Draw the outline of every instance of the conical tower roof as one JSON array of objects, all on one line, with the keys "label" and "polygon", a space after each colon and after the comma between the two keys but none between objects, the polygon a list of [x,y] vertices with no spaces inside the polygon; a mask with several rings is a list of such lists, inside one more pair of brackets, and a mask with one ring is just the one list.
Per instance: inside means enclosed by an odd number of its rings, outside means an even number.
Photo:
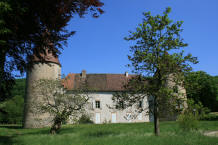
[{"label": "conical tower roof", "polygon": [[55,63],[59,65],[61,65],[59,61],[58,56],[53,54],[52,52],[49,52],[49,50],[44,50],[47,52],[43,53],[38,54],[41,56],[36,56],[38,55],[34,54],[31,61],[34,62],[48,62]]},{"label": "conical tower roof", "polygon": [[36,49],[35,50],[33,54],[30,58],[30,61],[33,62],[43,62],[47,63],[45,62],[55,63],[61,66],[60,61],[59,63],[58,55],[56,55],[53,51],[48,48],[43,51],[43,52]]}]

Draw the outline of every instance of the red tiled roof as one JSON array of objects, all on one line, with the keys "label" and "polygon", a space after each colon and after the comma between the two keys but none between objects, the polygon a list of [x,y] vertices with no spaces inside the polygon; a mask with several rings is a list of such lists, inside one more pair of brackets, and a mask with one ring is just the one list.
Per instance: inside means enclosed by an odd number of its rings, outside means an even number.
[{"label": "red tiled roof", "polygon": [[124,89],[124,84],[128,82],[127,81],[137,75],[128,75],[128,77],[124,74],[86,74],[85,78],[84,76],[83,78],[81,74],[69,73],[67,76],[63,81],[64,87],[68,90],[73,90],[79,88],[83,82],[86,82],[87,87],[92,90],[97,91],[123,91]]}]

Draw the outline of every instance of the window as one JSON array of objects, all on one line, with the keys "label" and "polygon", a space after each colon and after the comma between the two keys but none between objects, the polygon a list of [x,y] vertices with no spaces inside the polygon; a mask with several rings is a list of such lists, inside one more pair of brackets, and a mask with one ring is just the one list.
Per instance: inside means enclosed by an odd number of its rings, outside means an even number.
[{"label": "window", "polygon": [[95,104],[96,108],[100,108],[100,101],[95,101]]},{"label": "window", "polygon": [[142,120],[142,113],[139,113],[138,118],[138,120]]},{"label": "window", "polygon": [[122,100],[120,103],[121,108],[124,109],[124,102]]},{"label": "window", "polygon": [[139,108],[142,108],[142,101],[139,101]]},{"label": "window", "polygon": [[116,103],[116,109],[124,109],[124,102],[123,101],[119,101],[117,105]]}]

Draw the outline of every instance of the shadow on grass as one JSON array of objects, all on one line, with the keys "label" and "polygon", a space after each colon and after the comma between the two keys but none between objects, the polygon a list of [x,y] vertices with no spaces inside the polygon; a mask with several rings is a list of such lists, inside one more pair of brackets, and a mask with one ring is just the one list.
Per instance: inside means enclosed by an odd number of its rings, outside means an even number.
[{"label": "shadow on grass", "polygon": [[14,142],[12,140],[13,137],[5,136],[0,136],[0,145],[12,145]]},{"label": "shadow on grass", "polygon": [[[19,129],[20,133],[19,135],[40,135],[38,134],[43,135],[50,135],[50,128],[39,128],[29,129],[25,129],[20,125],[0,125],[0,128],[5,128],[9,129],[9,133],[10,131],[11,130],[16,129],[18,131]],[[75,130],[74,128],[68,128],[62,127],[64,128],[61,128],[58,134],[63,134],[72,133],[78,131],[78,129]],[[17,136],[19,134],[13,134],[13,136]],[[0,137],[0,143],[2,142],[1,139],[2,140]],[[2,138],[5,136],[1,136]]]},{"label": "shadow on grass", "polygon": [[[35,129],[24,129],[27,131],[21,134],[23,135],[53,135],[51,134],[50,133],[50,128],[39,128]],[[59,132],[58,131],[57,135],[60,134],[66,134],[75,132],[76,131],[72,128],[61,128]]]},{"label": "shadow on grass", "polygon": [[116,135],[117,133],[110,131],[98,131],[94,132],[89,132],[85,134],[85,136],[92,137],[103,137],[112,135]]},{"label": "shadow on grass", "polygon": [[22,126],[20,125],[0,125],[0,128],[4,128],[13,129],[22,129]]},{"label": "shadow on grass", "polygon": [[59,134],[62,134],[73,133],[80,130],[72,128],[61,128],[59,132]]}]

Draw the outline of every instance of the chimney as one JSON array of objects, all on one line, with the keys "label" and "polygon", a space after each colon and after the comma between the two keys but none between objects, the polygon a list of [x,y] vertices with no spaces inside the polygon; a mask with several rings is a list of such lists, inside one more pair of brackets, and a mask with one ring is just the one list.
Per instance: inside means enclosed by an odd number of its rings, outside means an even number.
[{"label": "chimney", "polygon": [[125,76],[128,77],[128,72],[125,72]]},{"label": "chimney", "polygon": [[86,70],[82,70],[82,78],[86,78]]}]

